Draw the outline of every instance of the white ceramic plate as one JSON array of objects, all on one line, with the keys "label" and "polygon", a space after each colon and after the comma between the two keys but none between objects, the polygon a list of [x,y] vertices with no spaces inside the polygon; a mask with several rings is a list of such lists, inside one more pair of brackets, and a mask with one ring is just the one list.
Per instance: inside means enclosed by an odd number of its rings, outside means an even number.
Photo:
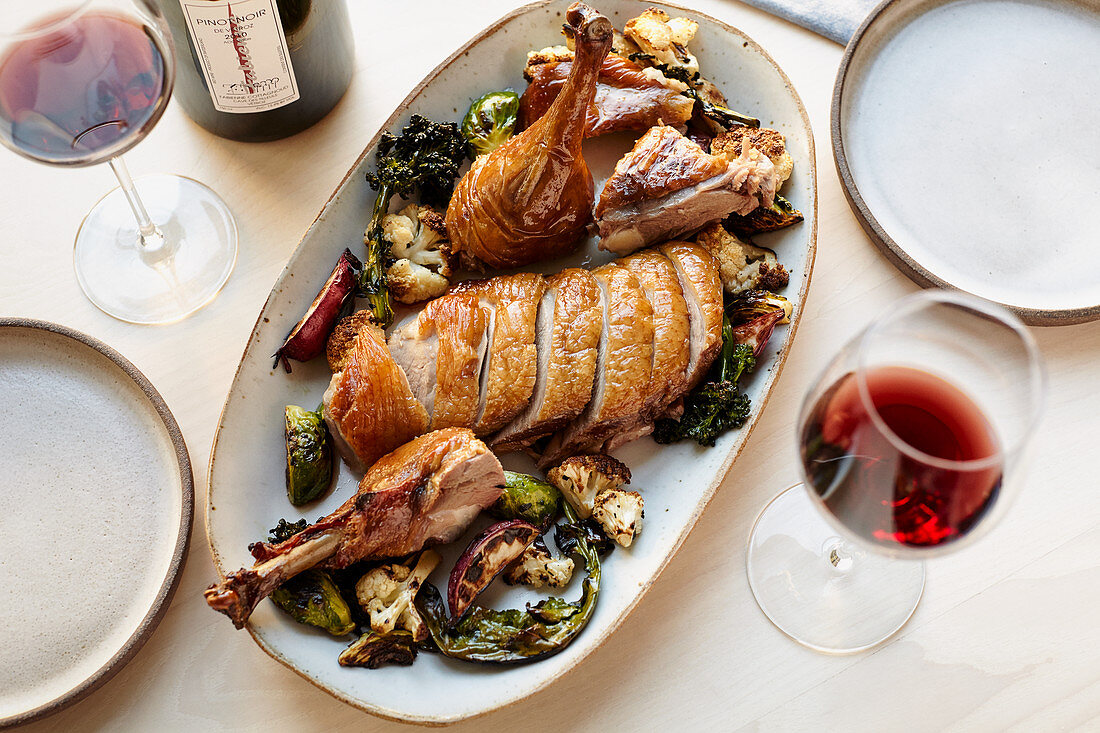
[{"label": "white ceramic plate", "polygon": [[853,38],[839,70],[833,104],[833,142],[837,166],[852,207],[870,236],[898,266],[920,284],[958,288],[1010,307],[1030,323],[1048,326],[1100,318],[1100,275],[1095,216],[1100,207],[1100,103],[1096,94],[1100,53],[1100,1],[1085,0],[890,0],[877,9]]},{"label": "white ceramic plate", "polygon": [[[683,444],[655,449],[649,438],[625,447],[617,454],[633,469],[635,487],[646,496],[645,532],[629,551],[616,550],[606,563],[599,606],[588,628],[561,654],[532,664],[502,668],[467,664],[424,653],[412,667],[371,670],[340,668],[336,657],[350,640],[335,640],[295,623],[269,603],[261,603],[248,627],[264,651],[338,698],[379,716],[437,725],[479,715],[526,697],[569,671],[598,646],[634,606],[683,541],[749,435],[752,423],[709,450]],[[285,404],[317,405],[331,375],[323,359],[295,367],[292,376],[272,370],[271,356],[325,279],[345,245],[360,240],[374,196],[363,179],[375,159],[373,140],[303,239],[274,288],[254,330],[225,406],[211,459],[208,529],[215,562],[222,572],[251,564],[246,545],[263,537],[280,517],[315,519],[335,508],[354,492],[357,479],[342,466],[337,488],[329,497],[299,513],[285,498],[282,414]],[[793,273],[788,295],[796,303],[793,324],[778,329],[748,389],[758,416],[778,375],[801,310],[814,259],[816,226],[816,188],[812,134],[806,114],[787,78],[761,48],[735,29],[697,13],[665,5],[673,15],[688,15],[701,23],[693,48],[705,72],[728,96],[732,107],[754,114],[784,133],[796,167],[783,192],[807,216],[804,223],[760,238]],[[492,89],[525,87],[521,73],[529,50],[559,43],[565,2],[541,2],[516,10],[455,53],[414,90],[383,127],[396,133],[414,112],[439,120],[453,120],[464,112],[471,100]],[[586,143],[586,157],[599,186],[634,139],[621,136]],[[605,0],[596,5],[619,27],[654,3],[629,0]],[[577,263],[592,264],[611,259],[591,242],[576,256],[537,268],[549,272]],[[524,601],[524,591],[491,589],[486,605],[515,608]],[[506,456],[505,466],[528,471],[533,467],[519,456]],[[579,597],[579,581],[564,596]],[[441,569],[433,579],[438,586],[446,577]]]},{"label": "white ceramic plate", "polygon": [[0,727],[41,717],[83,697],[111,677],[138,651],[167,608],[181,570],[191,527],[193,495],[191,468],[179,429],[159,394],[132,364],[97,340],[55,324],[21,319],[0,319],[0,524],[4,545],[0,562]]}]

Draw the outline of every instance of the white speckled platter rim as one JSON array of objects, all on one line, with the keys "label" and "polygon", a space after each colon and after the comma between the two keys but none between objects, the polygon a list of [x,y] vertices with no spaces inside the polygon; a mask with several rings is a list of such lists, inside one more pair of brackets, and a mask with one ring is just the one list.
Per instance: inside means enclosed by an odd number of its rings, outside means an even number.
[{"label": "white speckled platter rim", "polygon": [[128,663],[149,638],[167,610],[180,580],[190,539],[194,501],[193,476],[189,457],[183,436],[175,419],[156,388],[135,366],[118,352],[97,339],[65,326],[46,321],[24,318],[0,317],[0,341],[4,334],[16,330],[42,331],[71,340],[79,348],[91,349],[110,360],[120,371],[140,388],[165,428],[173,446],[180,475],[180,522],[167,572],[150,607],[132,634],[104,665],[69,691],[44,704],[0,719],[0,728],[24,724],[56,712],[82,699],[104,684]]},{"label": "white speckled platter rim", "polygon": [[[862,227],[875,244],[894,265],[916,283],[925,288],[934,287],[958,290],[963,289],[930,271],[889,234],[870,209],[855,180],[846,150],[842,105],[846,89],[859,75],[863,67],[857,54],[864,43],[871,44],[871,36],[881,38],[912,21],[915,16],[909,10],[915,6],[938,7],[956,0],[944,0],[934,3],[923,0],[884,0],[865,19],[850,40],[840,63],[834,86],[831,108],[831,139],[836,167],[846,199]],[[1043,326],[1073,325],[1100,319],[1100,304],[1064,309],[1034,308],[1005,303],[999,303],[1019,315],[1028,325]],[[862,63],[873,63],[875,53]]]},{"label": "white speckled platter rim", "polygon": [[[602,629],[589,629],[562,657],[569,655],[571,664],[556,676],[546,676],[536,683],[509,690],[505,697],[488,702],[471,700],[466,709],[450,714],[421,714],[357,698],[312,676],[306,664],[283,654],[267,636],[270,632],[251,623],[245,627],[258,645],[274,659],[343,702],[377,716],[396,721],[431,726],[446,725],[486,714],[522,700],[571,672],[609,637],[646,593],[688,535],[743,448],[764,407],[780,373],[802,315],[816,253],[817,229],[817,182],[813,136],[807,112],[789,80],[772,58],[755,42],[739,30],[705,14],[671,3],[624,0],[634,15],[653,5],[686,15],[730,35],[729,48],[758,57],[769,69],[796,111],[797,119],[784,120],[805,137],[805,157],[796,158],[796,169],[805,177],[800,200],[796,202],[807,214],[796,237],[803,252],[797,277],[792,277],[791,289],[798,288],[797,294],[788,294],[796,305],[790,326],[770,344],[766,364],[769,369],[755,380],[753,415],[746,427],[726,437],[727,453],[716,461],[717,466],[686,521],[679,527],[668,551],[652,575],[640,579],[628,605],[610,625]],[[278,279],[251,334],[220,419],[211,454],[206,512],[207,533],[214,564],[222,577],[228,568],[220,550],[218,529],[213,516],[213,507],[231,499],[228,485],[218,489],[219,457],[226,461],[240,460],[228,454],[219,455],[219,445],[235,399],[244,399],[247,389],[239,386],[245,366],[261,343],[268,341],[276,312],[273,307],[286,287],[302,287],[289,279],[305,264],[306,247],[315,231],[322,229],[331,207],[338,206],[348,180],[358,174],[373,151],[382,131],[394,131],[408,113],[408,109],[430,83],[484,39],[518,17],[552,6],[564,10],[568,3],[557,0],[539,0],[512,11],[469,40],[422,80],[384,123],[346,175],[293,254]],[[529,40],[532,46],[556,43],[554,37]],[[286,330],[277,335],[280,342]],[[600,1],[592,4],[600,10]]]}]

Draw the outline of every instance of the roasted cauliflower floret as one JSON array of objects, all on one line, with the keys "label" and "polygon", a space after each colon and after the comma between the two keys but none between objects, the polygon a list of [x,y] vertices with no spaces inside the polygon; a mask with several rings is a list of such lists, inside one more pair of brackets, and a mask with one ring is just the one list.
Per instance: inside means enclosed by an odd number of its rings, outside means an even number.
[{"label": "roasted cauliflower floret", "polygon": [[692,75],[700,70],[698,60],[690,52],[687,47],[698,29],[698,23],[682,17],[672,18],[665,12],[651,7],[637,17],[629,21],[624,28],[624,35],[644,53],[654,57],[652,62],[674,68],[682,68]]},{"label": "roasted cauliflower floret", "polygon": [[440,556],[432,550],[422,552],[414,568],[399,564],[384,565],[373,569],[361,577],[356,584],[356,598],[363,610],[369,614],[371,630],[379,634],[388,634],[398,627],[409,631],[417,642],[427,638],[428,630],[416,609],[413,602],[423,582],[441,560]]},{"label": "roasted cauliflower floret", "polygon": [[603,490],[597,495],[592,515],[607,536],[623,547],[629,547],[636,536],[640,535],[644,510],[644,501],[639,493],[619,488]]},{"label": "roasted cauliflower floret", "polygon": [[396,214],[387,214],[383,220],[383,239],[390,244],[390,255],[396,259],[387,271],[387,282],[390,293],[397,301],[408,304],[415,303],[442,295],[450,285],[453,259],[443,217],[427,205],[411,204]]},{"label": "roasted cauliflower floret", "polygon": [[775,291],[786,286],[789,281],[789,275],[772,250],[756,246],[735,236],[717,222],[700,231],[696,236],[695,241],[709,251],[719,264],[720,277],[727,292],[733,294],[755,289]]},{"label": "roasted cauliflower floret", "polygon": [[547,473],[548,480],[558,489],[581,518],[588,518],[592,513],[597,495],[605,489],[616,489],[629,482],[631,475],[628,467],[619,461],[606,455],[583,455],[570,457]]},{"label": "roasted cauliflower floret", "polygon": [[744,138],[748,136],[751,146],[770,159],[775,168],[777,176],[777,190],[791,175],[793,168],[793,160],[786,150],[784,136],[776,130],[762,127],[757,129],[747,128],[740,128],[723,133],[715,137],[711,143],[711,154],[726,152],[731,158],[740,157]]},{"label": "roasted cauliflower floret", "polygon": [[506,569],[504,579],[510,585],[526,585],[536,589],[546,586],[557,588],[563,588],[570,582],[574,568],[574,561],[569,557],[555,558],[551,555],[544,541],[540,537],[524,551],[520,558]]},{"label": "roasted cauliflower floret", "polygon": [[338,320],[326,343],[326,357],[332,372],[336,373],[343,370],[349,349],[360,331],[376,321],[373,312],[368,309],[363,309]]}]

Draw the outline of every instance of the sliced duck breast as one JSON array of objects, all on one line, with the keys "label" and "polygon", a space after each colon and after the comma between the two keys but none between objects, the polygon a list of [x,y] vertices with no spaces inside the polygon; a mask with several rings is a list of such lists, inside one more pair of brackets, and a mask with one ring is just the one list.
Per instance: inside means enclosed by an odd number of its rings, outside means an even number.
[{"label": "sliced duck breast", "polygon": [[473,428],[476,435],[487,435],[495,432],[505,425],[528,405],[536,382],[536,317],[545,287],[544,276],[534,273],[520,273],[512,275],[460,282],[451,289],[450,295],[468,294],[477,297],[481,305],[490,315],[488,348],[482,367],[478,413]]},{"label": "sliced duck breast", "polygon": [[632,421],[644,407],[652,373],[654,325],[652,308],[637,277],[627,269],[613,262],[591,271],[600,288],[604,314],[591,399],[583,412],[552,438],[540,462],[540,466],[549,465],[567,456],[598,447],[621,426]]},{"label": "sliced duck breast", "polygon": [[595,277],[587,270],[571,268],[548,278],[536,321],[537,338],[536,343],[537,359],[535,385],[528,406],[490,441],[495,450],[504,451],[522,449],[538,439],[555,431],[577,416],[588,403],[592,390],[597,357],[597,349],[603,324],[603,310],[599,286]]},{"label": "sliced duck breast", "polygon": [[395,360],[409,375],[410,388],[429,412],[431,430],[449,427],[471,427],[476,423],[480,401],[480,376],[489,338],[488,327],[490,315],[476,294],[469,293],[449,293],[427,303],[415,320],[391,334],[389,341],[390,352]]}]

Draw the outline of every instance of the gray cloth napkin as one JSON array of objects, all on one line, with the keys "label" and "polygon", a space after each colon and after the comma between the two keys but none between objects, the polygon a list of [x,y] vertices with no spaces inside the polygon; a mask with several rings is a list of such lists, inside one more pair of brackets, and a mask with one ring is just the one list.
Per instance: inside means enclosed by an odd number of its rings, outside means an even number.
[{"label": "gray cloth napkin", "polygon": [[879,0],[742,0],[748,4],[795,23],[841,44],[846,44],[859,26],[872,9],[879,4]]}]

